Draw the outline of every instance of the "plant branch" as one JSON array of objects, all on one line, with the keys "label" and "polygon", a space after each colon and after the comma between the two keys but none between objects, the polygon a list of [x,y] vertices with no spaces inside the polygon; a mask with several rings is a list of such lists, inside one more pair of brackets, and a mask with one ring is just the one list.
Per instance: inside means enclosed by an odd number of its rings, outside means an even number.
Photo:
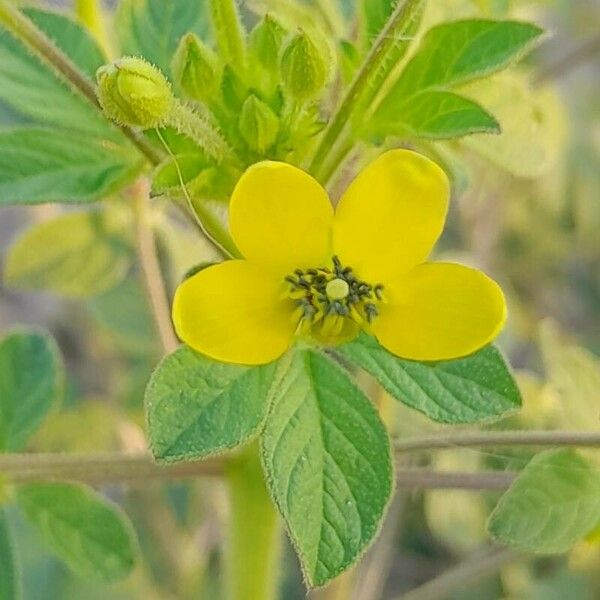
[{"label": "plant branch", "polygon": [[519,554],[512,549],[504,548],[490,548],[476,553],[460,564],[421,586],[395,598],[395,600],[442,600],[451,596],[454,591],[465,588],[496,572],[509,563],[519,558]]},{"label": "plant branch", "polygon": [[[24,14],[8,0],[0,0],[0,24],[14,37],[28,48],[41,60],[45,63],[60,77],[94,106],[102,112],[97,96],[95,86],[86,75],[82,73],[69,57],[42,31]],[[122,132],[151,164],[156,165],[162,161],[161,156],[151,143],[146,140],[140,133],[127,126],[119,126]]]},{"label": "plant branch", "polygon": [[318,179],[324,181],[324,162],[329,161],[329,172],[333,172],[346,155],[345,145],[342,144],[343,153],[331,163],[330,158],[331,150],[338,142],[341,135],[348,126],[356,107],[365,103],[381,85],[407,49],[410,39],[407,34],[411,31],[420,14],[425,0],[403,0],[397,4],[388,21],[377,38],[336,111],[331,118],[319,143],[308,170]]},{"label": "plant branch", "polygon": [[178,349],[179,343],[172,326],[170,307],[157,253],[156,242],[150,216],[148,204],[147,186],[140,180],[134,187],[133,192],[134,211],[136,230],[136,240],[137,252],[144,282],[152,313],[165,353],[170,353]]},{"label": "plant branch", "polygon": [[403,440],[395,442],[394,446],[396,453],[423,451],[461,447],[490,447],[513,446],[563,446],[600,448],[600,432],[548,431],[495,431],[470,433],[460,432]]},{"label": "plant branch", "polygon": [[[109,483],[160,480],[175,480],[208,476],[223,476],[228,459],[215,458],[172,464],[157,464],[150,454],[131,454],[114,452],[95,454],[67,454],[55,453],[33,454],[0,454],[0,473],[16,483],[45,480],[71,480],[100,485]],[[452,472],[438,472],[426,469],[397,469],[398,488],[411,489],[446,489],[503,490],[514,480],[516,473],[510,472],[487,471],[474,473]]]}]

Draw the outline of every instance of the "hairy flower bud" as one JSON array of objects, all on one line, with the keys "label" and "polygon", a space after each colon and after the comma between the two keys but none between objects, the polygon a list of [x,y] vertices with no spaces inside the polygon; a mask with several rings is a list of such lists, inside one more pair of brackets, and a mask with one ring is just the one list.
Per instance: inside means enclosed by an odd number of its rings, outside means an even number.
[{"label": "hairy flower bud", "polygon": [[217,88],[219,81],[219,71],[216,57],[212,50],[205,45],[194,33],[188,33],[181,40],[173,59],[172,66],[174,77],[184,94],[193,99],[203,101],[209,98]]},{"label": "hairy flower bud", "polygon": [[296,100],[304,101],[315,97],[326,83],[328,74],[327,64],[316,45],[304,31],[300,31],[289,43],[283,53],[280,66],[283,84],[289,95]]},{"label": "hairy flower bud", "polygon": [[154,128],[161,125],[169,114],[174,100],[170,84],[159,69],[142,59],[130,57],[126,57],[99,68],[96,74],[99,87],[99,100],[106,114],[120,124],[140,127],[144,129]]},{"label": "hairy flower bud", "polygon": [[274,18],[267,14],[260,23],[256,25],[249,35],[249,41],[248,45],[249,53],[256,62],[262,67],[276,72],[278,68],[278,60],[279,54],[283,40],[286,34],[285,30]]},{"label": "hairy flower bud", "polygon": [[279,119],[269,106],[252,94],[246,100],[243,105],[240,117],[239,124],[240,133],[245,141],[252,150],[260,153],[264,152],[275,143],[279,130]]}]

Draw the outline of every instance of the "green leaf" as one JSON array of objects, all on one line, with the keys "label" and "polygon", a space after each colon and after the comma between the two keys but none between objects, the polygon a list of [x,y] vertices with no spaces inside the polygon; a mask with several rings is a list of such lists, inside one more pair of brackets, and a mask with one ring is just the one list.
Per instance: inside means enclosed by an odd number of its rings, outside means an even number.
[{"label": "green leaf", "polygon": [[362,0],[362,27],[367,47],[371,45],[386,23],[394,8],[398,0]]},{"label": "green leaf", "polygon": [[504,20],[499,21],[474,19],[446,23],[436,26],[427,32],[416,54],[407,65],[393,88],[392,94],[403,97],[420,90],[461,85],[478,78],[484,77],[505,68],[520,59],[539,41],[543,31],[540,27],[530,23]]},{"label": "green leaf", "polygon": [[276,368],[274,364],[258,367],[245,367],[213,361],[186,347],[182,347],[164,359],[159,365],[149,382],[145,397],[148,432],[153,454],[158,459],[170,461],[205,457],[238,446],[252,438],[258,431],[266,417],[268,393]]},{"label": "green leaf", "polygon": [[357,561],[378,532],[393,487],[392,466],[388,435],[375,409],[342,369],[320,353],[310,350],[299,350],[290,356],[287,368],[273,389],[272,407],[261,439],[264,466],[270,491],[285,521],[288,531],[300,558],[305,576],[310,585],[323,585]]},{"label": "green leaf", "polygon": [[534,457],[503,496],[491,515],[488,524],[488,530],[493,537],[502,543],[528,551],[554,554],[566,552],[577,542],[593,530],[600,519],[600,472],[573,450],[562,449],[541,453]]},{"label": "green leaf", "polygon": [[[5,103],[22,115],[38,123],[57,126],[61,128],[91,133],[105,138],[122,140],[120,133],[103,118],[99,111],[80,95],[75,93],[45,65],[7,32],[0,27],[0,103]],[[95,71],[104,61],[100,50],[85,29],[64,15],[29,9],[28,14],[36,24],[54,40],[62,50],[66,52],[87,75],[93,77]],[[75,139],[73,143],[83,150],[88,145]]]},{"label": "green leaf", "polygon": [[123,55],[143,56],[158,67],[166,74],[170,74],[170,64],[180,39],[186,33],[192,31],[202,37],[206,37],[208,2],[197,2],[186,0],[172,0],[168,2],[164,0],[123,0],[119,5],[116,16],[116,29],[121,42],[121,50]]},{"label": "green leaf", "polygon": [[401,359],[385,350],[373,337],[363,334],[355,341],[340,347],[337,351],[350,362],[373,375],[392,396],[410,407],[418,410],[433,420],[446,423],[475,423],[503,416],[521,406],[520,392],[502,355],[495,346],[489,346],[472,355],[457,360],[426,363]]},{"label": "green leaf", "polygon": [[496,119],[476,103],[468,99],[450,92],[430,90],[418,93],[399,105],[393,95],[386,97],[378,109],[375,127],[369,126],[371,132],[383,135],[407,135],[431,139],[449,139],[476,133],[500,133],[500,127]]},{"label": "green leaf", "polygon": [[0,341],[0,451],[17,451],[23,448],[29,436],[35,431],[58,401],[62,393],[64,373],[60,353],[53,340],[49,335],[30,331],[15,331]]},{"label": "green leaf", "polygon": [[17,494],[18,504],[27,516],[37,527],[42,537],[52,549],[74,572],[83,577],[104,582],[112,582],[123,578],[131,572],[136,561],[137,545],[132,527],[124,513],[115,505],[111,503],[88,487],[71,484],[30,484],[18,488]]},{"label": "green leaf", "polygon": [[7,517],[4,510],[0,507],[0,600],[17,600],[22,597],[18,575],[18,568]]},{"label": "green leaf", "polygon": [[130,149],[105,140],[38,127],[21,127],[16,129],[0,131],[0,205],[10,203],[77,202],[96,200],[124,186],[134,178],[141,166],[141,159]]},{"label": "green leaf", "polygon": [[35,225],[21,236],[10,249],[5,265],[5,280],[8,285],[31,290],[47,290],[69,297],[88,297],[107,291],[119,283],[126,275],[131,262],[131,252],[123,237],[123,224],[110,218],[102,211],[72,213]]}]

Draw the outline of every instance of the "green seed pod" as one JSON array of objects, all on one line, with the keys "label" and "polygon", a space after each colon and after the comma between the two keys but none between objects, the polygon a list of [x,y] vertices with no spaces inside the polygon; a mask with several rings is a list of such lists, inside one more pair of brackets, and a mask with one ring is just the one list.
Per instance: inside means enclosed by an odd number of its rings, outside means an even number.
[{"label": "green seed pod", "polygon": [[215,54],[193,33],[188,33],[181,40],[173,58],[172,67],[175,80],[186,96],[195,100],[204,101],[211,97],[219,84],[219,73],[218,64]]},{"label": "green seed pod", "polygon": [[99,68],[96,74],[99,87],[99,100],[106,114],[112,119],[120,124],[134,126],[148,129],[160,126],[169,115],[174,101],[170,84],[159,69],[142,59],[130,57],[126,57]]},{"label": "green seed pod", "polygon": [[275,143],[279,130],[279,119],[269,106],[253,95],[247,98],[242,107],[239,123],[240,134],[251,149],[262,154]]},{"label": "green seed pod", "polygon": [[293,98],[300,101],[306,101],[316,96],[326,83],[328,74],[327,64],[315,44],[304,31],[300,31],[289,43],[283,53],[280,66],[283,84],[286,91]]}]

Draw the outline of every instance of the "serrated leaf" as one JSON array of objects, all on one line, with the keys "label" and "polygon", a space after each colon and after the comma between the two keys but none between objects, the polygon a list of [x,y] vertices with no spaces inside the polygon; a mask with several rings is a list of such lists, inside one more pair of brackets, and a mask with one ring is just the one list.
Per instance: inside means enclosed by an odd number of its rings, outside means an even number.
[{"label": "serrated leaf", "polygon": [[109,141],[52,129],[24,126],[0,132],[0,205],[10,203],[76,202],[96,200],[124,186],[133,179],[143,164],[132,150]]},{"label": "serrated leaf", "polygon": [[[90,103],[71,89],[45,65],[5,30],[0,27],[0,101],[5,103],[22,115],[38,123],[56,126],[60,128],[85,132],[105,138],[121,141],[122,137],[114,126],[110,125]],[[88,76],[93,77],[96,69],[104,62],[101,51],[85,29],[67,17],[56,13],[37,10],[28,10],[27,15],[65,51]],[[78,143],[82,151],[86,144]]]},{"label": "serrated leaf", "polygon": [[36,525],[42,537],[59,558],[63,560],[73,571],[82,577],[103,582],[112,582],[123,578],[131,572],[136,561],[137,545],[132,527],[124,513],[116,506],[86,486],[71,484],[29,484],[18,488],[17,495],[18,504],[32,523]]},{"label": "serrated leaf", "polygon": [[30,331],[14,331],[0,341],[0,451],[17,451],[23,448],[29,436],[36,430],[62,394],[64,373],[60,354],[52,338],[47,334]]},{"label": "serrated leaf", "polygon": [[166,74],[170,74],[170,64],[180,39],[185,33],[193,31],[202,37],[206,37],[208,2],[191,2],[187,0],[132,0],[123,0],[119,4],[116,16],[116,29],[121,42],[121,50],[124,55],[142,56],[157,66]]},{"label": "serrated leaf", "polygon": [[353,364],[372,374],[392,396],[410,407],[420,411],[433,420],[445,423],[474,423],[501,417],[521,406],[520,392],[502,355],[495,346],[488,346],[474,354],[457,360],[426,363],[401,359],[385,350],[373,337],[363,334],[355,341],[338,348],[339,353]]},{"label": "serrated leaf", "polygon": [[416,94],[403,103],[398,103],[393,94],[386,97],[378,109],[375,127],[370,126],[371,132],[383,135],[412,136],[430,139],[449,139],[477,133],[499,133],[500,127],[495,118],[475,102],[451,92],[428,90]]},{"label": "serrated leaf", "polygon": [[600,518],[600,472],[573,450],[563,449],[541,453],[534,457],[503,496],[491,515],[487,528],[493,537],[502,543],[529,551],[553,554],[565,552],[594,529]]},{"label": "serrated leaf", "polygon": [[407,65],[395,85],[393,93],[403,96],[425,89],[454,87],[491,74],[505,68],[518,60],[538,42],[543,32],[541,28],[531,23],[505,20],[488,20],[473,19],[440,24],[428,31],[415,55]]},{"label": "serrated leaf", "polygon": [[299,350],[289,357],[290,363],[272,391],[272,406],[261,439],[264,466],[270,491],[285,521],[290,536],[299,555],[305,576],[310,585],[323,585],[356,562],[377,533],[392,491],[392,467],[388,435],[375,409],[342,369],[320,353],[310,350]]},{"label": "serrated leaf", "polygon": [[9,525],[5,511],[0,507],[0,600],[18,600],[22,597],[21,592],[20,583],[18,577],[17,563],[15,554]]},{"label": "serrated leaf", "polygon": [[184,346],[161,361],[147,387],[145,398],[148,433],[153,454],[158,459],[169,461],[201,458],[238,446],[252,438],[262,424],[266,415],[268,395],[275,371],[275,364],[258,367],[248,367],[222,363],[211,360]]},{"label": "serrated leaf", "polygon": [[124,238],[120,223],[111,221],[102,211],[72,213],[35,225],[18,238],[9,251],[5,265],[5,281],[7,285],[30,290],[47,290],[69,297],[90,297],[109,290],[123,280],[131,263],[131,251]]}]

